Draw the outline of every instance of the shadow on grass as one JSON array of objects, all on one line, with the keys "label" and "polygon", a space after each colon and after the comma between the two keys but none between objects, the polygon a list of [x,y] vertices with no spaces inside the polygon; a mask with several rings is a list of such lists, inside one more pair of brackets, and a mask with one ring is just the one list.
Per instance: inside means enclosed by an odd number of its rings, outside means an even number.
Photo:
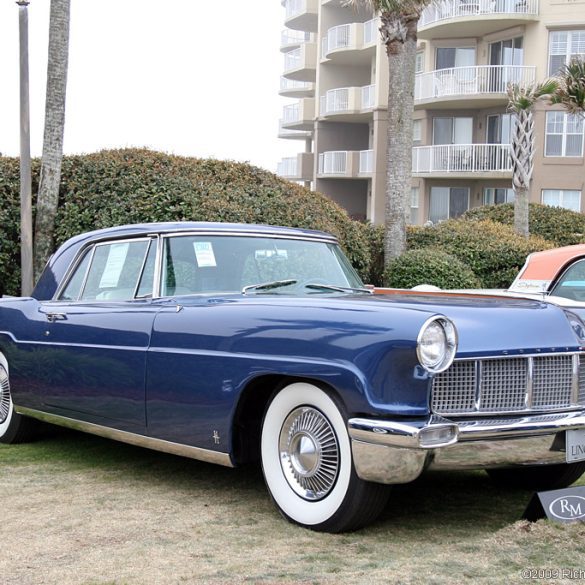
[{"label": "shadow on grass", "polygon": [[[232,469],[141,448],[66,429],[50,430],[43,439],[28,445],[0,446],[0,465],[21,465],[48,464],[57,472],[61,470],[70,471],[91,470],[113,479],[123,478],[127,481],[148,481],[150,486],[184,491],[186,495],[212,489],[215,498],[223,496],[245,500],[251,496],[269,499],[258,464]],[[379,521],[367,530],[374,533],[399,527],[402,534],[440,529],[444,534],[461,535],[474,526],[489,530],[497,530],[520,519],[532,493],[512,488],[506,490],[495,486],[483,471],[467,471],[463,472],[428,472],[413,483],[393,487],[389,502]]]}]

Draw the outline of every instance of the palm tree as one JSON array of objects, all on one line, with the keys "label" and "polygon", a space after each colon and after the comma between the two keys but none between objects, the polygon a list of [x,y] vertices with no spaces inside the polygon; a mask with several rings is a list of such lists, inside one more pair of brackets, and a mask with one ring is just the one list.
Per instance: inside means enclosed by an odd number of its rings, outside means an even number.
[{"label": "palm tree", "polygon": [[541,83],[531,85],[509,84],[508,89],[508,110],[514,114],[515,122],[512,139],[511,154],[513,169],[513,186],[515,194],[514,211],[514,228],[517,234],[529,236],[529,193],[533,170],[533,162],[535,146],[534,139],[534,127],[533,110],[536,103],[541,100],[550,99],[556,90],[558,85],[557,80],[549,79]]},{"label": "palm tree", "polygon": [[39,276],[54,248],[54,226],[57,211],[61,170],[65,116],[65,104],[68,64],[69,27],[70,17],[70,0],[51,0],[46,98],[44,135],[40,182],[36,208],[34,265],[35,279]]},{"label": "palm tree", "polygon": [[552,103],[562,105],[569,114],[585,115],[585,61],[578,59],[573,59],[570,63],[562,68],[559,77],[559,82],[558,87],[555,93],[552,97]]},{"label": "palm tree", "polygon": [[406,249],[406,217],[411,192],[413,111],[414,107],[414,92],[417,27],[423,9],[429,4],[431,0],[345,0],[344,4],[356,8],[361,6],[369,8],[380,15],[381,21],[380,34],[388,56],[389,77],[388,100],[387,171],[385,214],[384,260],[386,265],[394,258],[400,255]]}]

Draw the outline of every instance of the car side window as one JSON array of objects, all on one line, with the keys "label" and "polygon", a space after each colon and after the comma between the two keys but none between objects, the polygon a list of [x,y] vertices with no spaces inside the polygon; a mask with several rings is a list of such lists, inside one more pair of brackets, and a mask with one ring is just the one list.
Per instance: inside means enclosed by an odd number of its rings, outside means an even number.
[{"label": "car side window", "polygon": [[585,301],[585,258],[575,262],[567,269],[554,286],[549,294],[579,301]]},{"label": "car side window", "polygon": [[60,300],[70,301],[77,300],[80,294],[84,282],[91,256],[91,250],[87,250],[72,276],[60,296]]},{"label": "car side window", "polygon": [[114,242],[98,244],[86,252],[58,299],[67,301],[84,300],[106,301],[111,300],[132,300],[136,295],[144,297],[151,295],[153,290],[154,270],[156,255],[156,245],[146,238],[142,240]]}]

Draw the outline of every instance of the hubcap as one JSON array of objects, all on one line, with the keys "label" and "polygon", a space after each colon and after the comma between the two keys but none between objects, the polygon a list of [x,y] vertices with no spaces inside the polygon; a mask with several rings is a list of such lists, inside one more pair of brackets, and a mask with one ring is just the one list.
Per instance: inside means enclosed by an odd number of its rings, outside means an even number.
[{"label": "hubcap", "polygon": [[313,501],[325,498],[334,486],[339,470],[339,450],[337,438],[330,423],[321,412],[311,407],[299,407],[291,412],[285,420],[280,432],[279,445],[281,466],[285,477],[291,488],[299,495],[305,499]]},{"label": "hubcap", "polygon": [[0,365],[0,424],[4,423],[8,416],[10,408],[10,388],[9,384],[8,375],[4,367]]}]

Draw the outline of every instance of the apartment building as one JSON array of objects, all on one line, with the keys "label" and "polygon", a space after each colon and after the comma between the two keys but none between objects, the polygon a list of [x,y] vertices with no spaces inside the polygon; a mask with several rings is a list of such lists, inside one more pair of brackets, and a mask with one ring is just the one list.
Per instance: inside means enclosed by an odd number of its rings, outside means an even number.
[{"label": "apartment building", "polygon": [[[420,20],[416,70],[411,207],[410,222],[416,224],[456,217],[471,207],[512,201],[510,146],[513,118],[507,111],[507,83],[531,83],[555,75],[561,66],[575,57],[585,58],[585,0],[437,0],[424,11]],[[281,37],[284,65],[280,94],[291,101],[284,108],[278,136],[303,141],[304,151],[279,163],[278,174],[291,180],[302,181],[343,205],[353,217],[383,223],[385,186],[388,85],[387,57],[379,39],[378,22],[373,14],[344,7],[341,0],[283,0],[286,29]],[[536,155],[531,195],[533,201],[585,212],[583,197],[585,179],[583,118],[566,114],[561,108],[539,104],[535,110]]]}]

